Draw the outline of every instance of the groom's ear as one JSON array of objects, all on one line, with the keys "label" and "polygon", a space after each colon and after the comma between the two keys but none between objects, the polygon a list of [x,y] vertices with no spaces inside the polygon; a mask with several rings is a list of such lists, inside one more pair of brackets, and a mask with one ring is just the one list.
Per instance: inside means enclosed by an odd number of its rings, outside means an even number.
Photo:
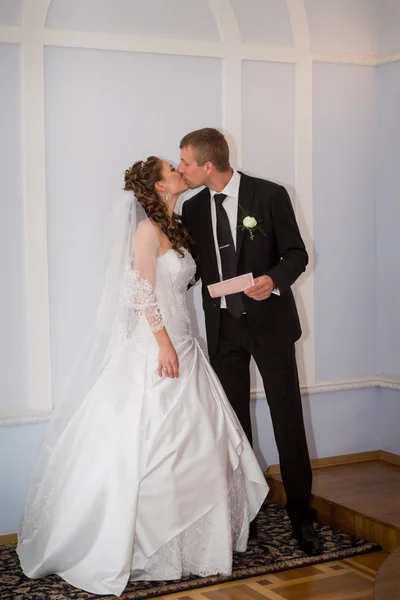
[{"label": "groom's ear", "polygon": [[214,166],[212,162],[209,161],[205,163],[206,171],[207,175],[209,175],[213,172],[214,168]]}]

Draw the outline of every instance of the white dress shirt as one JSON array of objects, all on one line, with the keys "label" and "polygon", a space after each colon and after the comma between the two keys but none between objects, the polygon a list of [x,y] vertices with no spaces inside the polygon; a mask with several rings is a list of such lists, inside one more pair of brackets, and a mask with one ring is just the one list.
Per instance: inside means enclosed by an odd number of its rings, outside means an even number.
[{"label": "white dress shirt", "polygon": [[[239,188],[241,176],[237,171],[233,171],[232,178],[221,192],[217,192],[210,189],[211,200],[211,213],[213,233],[218,266],[219,277],[222,282],[223,278],[222,273],[222,268],[219,247],[217,236],[217,226],[216,207],[214,197],[216,193],[221,193],[227,196],[222,204],[227,214],[232,234],[234,245],[236,250],[237,219],[238,217],[238,208]],[[221,308],[226,308],[226,299],[224,295],[221,299]]]}]

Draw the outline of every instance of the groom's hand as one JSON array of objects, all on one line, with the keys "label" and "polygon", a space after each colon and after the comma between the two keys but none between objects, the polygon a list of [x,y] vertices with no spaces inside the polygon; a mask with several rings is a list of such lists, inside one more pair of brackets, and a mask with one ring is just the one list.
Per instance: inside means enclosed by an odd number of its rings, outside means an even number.
[{"label": "groom's hand", "polygon": [[254,285],[243,292],[249,297],[255,300],[260,301],[264,300],[270,297],[272,292],[275,287],[275,284],[271,277],[264,275],[254,279]]}]

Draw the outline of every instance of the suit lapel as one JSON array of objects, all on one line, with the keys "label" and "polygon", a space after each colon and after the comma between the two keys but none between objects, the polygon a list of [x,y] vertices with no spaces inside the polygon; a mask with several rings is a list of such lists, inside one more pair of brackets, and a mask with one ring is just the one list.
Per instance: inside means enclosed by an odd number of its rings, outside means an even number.
[{"label": "suit lapel", "polygon": [[[239,189],[238,210],[238,224],[241,224],[244,217],[242,216],[243,210],[246,216],[251,210],[255,193],[254,183],[251,177],[241,173],[241,177]],[[239,260],[240,252],[242,247],[244,236],[247,232],[243,231],[238,225],[236,237],[236,248],[237,260]]]}]

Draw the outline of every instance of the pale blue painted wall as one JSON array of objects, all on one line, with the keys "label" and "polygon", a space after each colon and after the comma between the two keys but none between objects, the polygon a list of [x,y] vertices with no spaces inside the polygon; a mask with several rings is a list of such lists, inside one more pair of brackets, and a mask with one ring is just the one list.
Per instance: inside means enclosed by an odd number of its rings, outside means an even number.
[{"label": "pale blue painted wall", "polygon": [[376,201],[377,231],[377,262],[378,266],[377,291],[378,368],[379,373],[393,377],[400,377],[400,107],[400,62],[379,66],[377,70],[378,94],[378,127]]},{"label": "pale blue painted wall", "polygon": [[30,474],[45,427],[44,423],[0,427],[0,479],[1,483],[0,492],[0,534],[14,533],[18,531],[29,483]]},{"label": "pale blue painted wall", "polygon": [[314,233],[315,281],[315,349],[317,382],[369,376],[376,374],[376,242],[375,219],[375,134],[376,112],[376,70],[371,67],[314,63],[313,126]]},{"label": "pale blue painted wall", "polygon": [[[400,160],[400,62],[378,66],[377,72],[378,92],[378,130],[377,163],[376,206],[377,232],[377,337],[378,372],[386,377],[400,378],[400,233],[400,176],[399,172]],[[379,403],[379,430],[380,446],[383,450],[400,454],[400,390],[381,389]],[[399,18],[393,23],[392,30],[396,26],[400,33]]]},{"label": "pale blue painted wall", "polygon": [[400,455],[400,390],[380,389],[378,417],[379,445],[380,449]]}]

